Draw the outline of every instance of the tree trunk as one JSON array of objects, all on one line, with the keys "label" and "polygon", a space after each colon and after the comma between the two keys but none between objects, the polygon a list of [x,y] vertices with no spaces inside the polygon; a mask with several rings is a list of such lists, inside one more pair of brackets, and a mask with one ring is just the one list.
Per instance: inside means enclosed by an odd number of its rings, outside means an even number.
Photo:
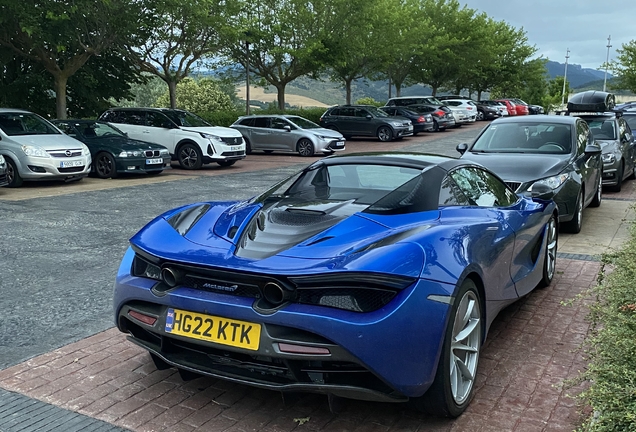
[{"label": "tree trunk", "polygon": [[351,104],[351,87],[352,79],[345,79],[346,99],[346,104],[349,105]]},{"label": "tree trunk", "polygon": [[175,109],[177,108],[177,101],[176,96],[177,98],[176,92],[177,82],[172,80],[167,83],[169,88],[170,104],[170,108]]},{"label": "tree trunk", "polygon": [[284,111],[285,109],[285,90],[286,84],[284,83],[279,83],[279,84],[275,86],[277,90],[277,98],[278,106],[279,110]]},{"label": "tree trunk", "polygon": [[437,86],[433,86],[431,87],[432,89],[432,96],[435,97],[438,89]]},{"label": "tree trunk", "polygon": [[480,89],[477,93],[477,100],[480,101],[481,99],[481,95],[482,93]]},{"label": "tree trunk", "polygon": [[396,97],[400,97],[401,95],[401,93],[402,83],[395,82],[394,84],[396,89]]},{"label": "tree trunk", "polygon": [[55,74],[54,77],[54,88],[56,95],[56,114],[57,118],[63,120],[67,119],[67,103],[66,99],[67,81],[69,79],[61,74]]}]

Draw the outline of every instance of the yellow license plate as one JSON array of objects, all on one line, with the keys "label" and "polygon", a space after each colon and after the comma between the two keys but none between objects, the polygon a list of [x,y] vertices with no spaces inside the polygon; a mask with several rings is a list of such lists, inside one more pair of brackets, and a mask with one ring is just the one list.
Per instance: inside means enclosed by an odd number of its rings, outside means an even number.
[{"label": "yellow license plate", "polygon": [[169,308],[167,312],[165,330],[168,333],[230,346],[253,350],[258,350],[260,339],[261,325],[237,320]]}]

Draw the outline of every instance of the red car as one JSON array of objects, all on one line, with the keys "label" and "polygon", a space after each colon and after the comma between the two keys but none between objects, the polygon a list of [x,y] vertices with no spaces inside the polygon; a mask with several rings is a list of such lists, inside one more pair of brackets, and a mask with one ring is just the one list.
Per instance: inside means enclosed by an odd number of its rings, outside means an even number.
[{"label": "red car", "polygon": [[515,104],[512,100],[508,99],[500,99],[496,101],[506,104],[506,105],[509,115],[527,115],[529,114],[527,106],[520,104]]}]

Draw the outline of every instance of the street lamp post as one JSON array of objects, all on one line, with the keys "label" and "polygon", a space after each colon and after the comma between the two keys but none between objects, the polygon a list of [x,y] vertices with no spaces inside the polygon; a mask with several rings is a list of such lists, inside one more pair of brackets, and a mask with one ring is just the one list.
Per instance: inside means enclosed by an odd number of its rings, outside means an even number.
[{"label": "street lamp post", "polygon": [[245,43],[246,51],[246,115],[250,115],[250,78],[249,55],[249,40],[246,39]]},{"label": "street lamp post", "polygon": [[562,93],[562,98],[561,105],[565,105],[565,96],[567,77],[567,70],[569,55],[570,50],[567,48],[565,59],[565,64],[564,79]]},{"label": "street lamp post", "polygon": [[607,41],[608,39],[607,49],[607,53],[605,65],[605,69],[604,80],[603,89],[604,93],[606,90],[607,74],[608,68],[609,56],[610,48],[613,46],[610,44],[611,40],[611,35],[609,35]]}]

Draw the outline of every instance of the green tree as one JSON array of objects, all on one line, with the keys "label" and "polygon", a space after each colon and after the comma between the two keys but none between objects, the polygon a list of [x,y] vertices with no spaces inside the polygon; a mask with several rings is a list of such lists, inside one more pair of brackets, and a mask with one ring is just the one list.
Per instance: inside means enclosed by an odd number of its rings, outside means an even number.
[{"label": "green tree", "polygon": [[636,40],[633,40],[626,44],[623,44],[621,48],[617,50],[618,56],[616,61],[610,62],[609,66],[615,76],[614,82],[612,87],[618,89],[627,90],[636,93]]},{"label": "green tree", "polygon": [[137,2],[130,0],[73,0],[66,2],[55,0],[36,0],[32,2],[23,2],[16,0],[0,0],[0,44],[41,67],[53,77],[53,87],[56,97],[56,117],[64,119],[67,115],[67,86],[69,78],[77,73],[92,57],[100,55],[119,46],[125,41],[133,38],[143,32],[143,19],[137,21],[146,9],[140,12]]},{"label": "green tree", "polygon": [[[197,80],[190,78],[184,78],[177,86],[177,94],[176,107],[196,113],[209,113],[222,110],[234,110],[234,105],[229,95],[222,91],[217,82],[209,78],[204,78]],[[156,100],[156,105],[162,107],[172,106],[172,102],[170,93],[166,92]]]},{"label": "green tree", "polygon": [[244,69],[249,65],[249,71],[277,89],[278,109],[285,109],[285,91],[287,84],[299,77],[312,74],[316,76],[323,66],[326,50],[324,42],[332,32],[338,32],[342,30],[334,25],[338,20],[338,11],[341,6],[346,5],[347,0],[259,0],[251,1],[243,0],[241,11],[237,18],[232,34],[228,35],[227,56],[242,65]]},{"label": "green tree", "polygon": [[219,53],[221,46],[221,35],[226,32],[226,27],[230,25],[235,3],[231,0],[221,2],[213,0],[158,0],[154,11],[157,21],[152,28],[149,36],[142,44],[130,47],[131,54],[142,71],[158,76],[167,84],[170,97],[170,107],[175,108],[177,104],[177,84],[191,73],[194,67],[203,65],[205,60]]}]

